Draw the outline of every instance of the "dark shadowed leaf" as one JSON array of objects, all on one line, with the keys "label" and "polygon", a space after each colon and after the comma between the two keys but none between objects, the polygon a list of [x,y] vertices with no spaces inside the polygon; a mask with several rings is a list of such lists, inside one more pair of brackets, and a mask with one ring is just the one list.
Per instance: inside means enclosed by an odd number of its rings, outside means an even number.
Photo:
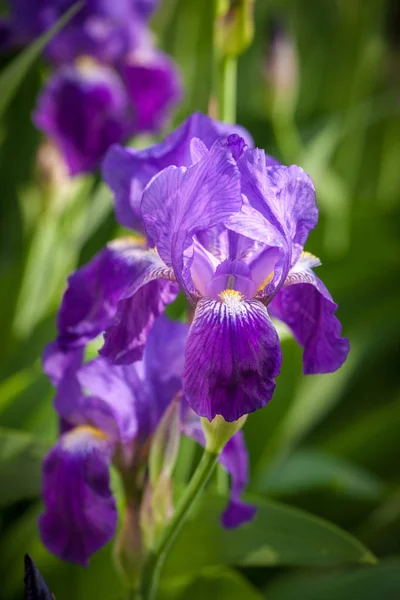
[{"label": "dark shadowed leaf", "polygon": [[354,569],[350,571],[325,575],[314,573],[305,577],[295,576],[286,578],[267,588],[264,597],[269,600],[297,600],[302,599],[315,600],[395,600],[400,597],[400,562],[388,562],[376,565]]},{"label": "dark shadowed leaf", "polygon": [[224,504],[223,498],[208,493],[180,533],[167,559],[164,574],[170,576],[197,570],[203,567],[219,564],[253,566],[300,565],[334,565],[365,562],[372,563],[375,559],[368,549],[354,537],[332,524],[297,509],[281,504],[257,500],[258,510],[256,517],[252,522],[233,530],[224,530],[219,521]]}]

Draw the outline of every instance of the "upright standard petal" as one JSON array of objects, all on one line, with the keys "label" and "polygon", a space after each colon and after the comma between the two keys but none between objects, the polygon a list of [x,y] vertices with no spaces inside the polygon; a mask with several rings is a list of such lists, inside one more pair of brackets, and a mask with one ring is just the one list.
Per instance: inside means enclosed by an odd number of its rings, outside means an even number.
[{"label": "upright standard petal", "polygon": [[99,164],[105,153],[113,143],[122,142],[126,137],[131,116],[129,100],[123,84],[117,73],[109,66],[91,65],[82,69],[69,66],[60,68],[49,80],[41,94],[33,117],[35,124],[53,140],[63,154],[71,175],[95,169]]},{"label": "upright standard petal", "polygon": [[234,421],[241,417],[262,407],[271,399],[275,386],[274,378],[280,373],[281,353],[278,335],[269,318],[266,308],[256,300],[244,301],[239,291],[227,290],[221,294],[221,300],[202,299],[198,303],[187,341],[183,379],[183,388],[190,405],[197,414],[211,420],[218,414],[222,415],[226,421]]},{"label": "upright standard petal", "polygon": [[55,445],[46,458],[43,467],[43,480],[42,491],[45,509],[39,520],[39,527],[42,540],[46,547],[61,559],[86,566],[91,555],[112,539],[116,529],[117,515],[115,501],[111,493],[109,482],[109,468],[112,450],[107,439],[97,430],[87,427],[80,427],[61,437],[59,442]]},{"label": "upright standard petal", "polygon": [[249,133],[241,127],[218,122],[201,113],[194,113],[160,143],[140,151],[130,148],[123,148],[116,145],[110,148],[103,162],[103,178],[115,195],[115,207],[118,220],[124,226],[142,230],[140,211],[140,204],[143,191],[150,179],[163,169],[169,166],[189,166],[193,163],[191,151],[191,138],[200,138],[208,150],[217,139],[225,140],[230,133],[238,133],[246,142],[249,147],[253,146],[253,142]]},{"label": "upright standard petal", "polygon": [[193,259],[193,237],[197,231],[222,223],[241,208],[242,204],[238,169],[230,151],[225,144],[217,140],[206,156],[188,169],[172,167],[167,168],[151,180],[144,193],[141,205],[142,215],[148,235],[154,242],[161,257],[168,266],[172,266],[177,280],[187,293],[193,293],[194,285],[190,276],[190,266]]},{"label": "upright standard petal", "polygon": [[105,329],[104,344],[99,353],[106,357],[116,364],[128,364],[137,360],[141,359],[149,331],[153,325],[155,320],[164,310],[166,305],[174,301],[178,293],[179,289],[175,282],[173,273],[160,259],[156,252],[152,250],[142,253],[141,258],[136,264],[136,276],[132,278],[130,287],[122,294],[118,304],[118,311],[112,325]]},{"label": "upright standard petal", "polygon": [[256,149],[247,149],[238,161],[238,166],[241,173],[242,190],[248,199],[251,206],[257,210],[286,237],[290,245],[289,249],[291,254],[290,267],[294,264],[301,252],[310,230],[314,228],[318,219],[318,212],[314,187],[311,179],[301,168],[294,165],[289,167],[281,166],[268,166],[268,158],[262,150]]},{"label": "upright standard petal", "polygon": [[142,271],[143,265],[143,259],[148,253],[143,246],[131,239],[123,238],[110,243],[86,265],[82,267],[70,276],[58,315],[57,324],[59,332],[58,341],[62,347],[71,348],[83,345],[93,339],[112,323],[116,313],[118,301],[122,294]]},{"label": "upright standard petal", "polygon": [[284,285],[275,296],[269,306],[272,316],[285,322],[292,330],[296,339],[304,348],[303,360],[305,374],[326,373],[335,371],[343,364],[349,351],[349,341],[341,336],[341,326],[334,314],[338,308],[327,289],[320,279],[313,272],[310,267],[319,265],[319,260],[307,253],[303,253],[294,267],[289,273]]},{"label": "upright standard petal", "polygon": [[[228,442],[222,451],[219,458],[219,462],[231,477],[231,494],[229,502],[221,518],[222,523],[225,528],[231,528],[236,527],[249,521],[254,517],[257,508],[244,502],[239,498],[246,486],[248,481],[248,456],[243,433],[240,431],[233,436]],[[183,434],[188,437],[194,440],[204,447],[205,445],[205,438],[199,417],[188,406],[185,399],[183,399],[181,425]]]},{"label": "upright standard petal", "polygon": [[135,53],[128,61],[121,64],[119,70],[127,91],[133,109],[132,120],[130,130],[131,135],[141,132],[159,131],[165,124],[173,107],[179,102],[182,94],[180,79],[175,65],[172,60],[162,53],[153,51],[141,53]]}]

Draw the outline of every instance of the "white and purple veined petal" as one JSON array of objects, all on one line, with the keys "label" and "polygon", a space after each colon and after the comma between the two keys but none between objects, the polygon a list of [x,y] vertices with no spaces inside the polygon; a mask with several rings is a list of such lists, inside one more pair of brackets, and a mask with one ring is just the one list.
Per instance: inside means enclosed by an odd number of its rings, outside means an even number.
[{"label": "white and purple veined petal", "polygon": [[187,340],[183,378],[183,388],[190,406],[198,414],[211,420],[218,414],[222,415],[226,421],[233,421],[264,406],[271,399],[275,386],[275,377],[280,373],[281,353],[278,335],[271,322],[266,308],[258,300],[245,300],[239,291],[233,290],[225,290],[218,300],[204,298],[199,301]]},{"label": "white and purple veined petal", "polygon": [[341,326],[335,314],[337,307],[325,285],[312,271],[312,267],[319,266],[320,262],[316,257],[305,252],[301,256],[288,275],[283,287],[279,290],[269,306],[272,315],[286,323],[292,330],[296,339],[304,347],[303,361],[305,374],[322,373],[329,373],[338,369],[346,359],[349,351],[349,340],[341,336]]},{"label": "white and purple veined petal", "polygon": [[39,528],[43,543],[52,553],[65,560],[86,566],[91,555],[111,540],[115,532],[117,523],[117,513],[115,501],[110,490],[109,469],[112,452],[112,446],[106,436],[94,428],[86,427],[79,427],[62,436],[57,444],[52,448],[44,461],[42,491],[46,511],[39,518]]}]

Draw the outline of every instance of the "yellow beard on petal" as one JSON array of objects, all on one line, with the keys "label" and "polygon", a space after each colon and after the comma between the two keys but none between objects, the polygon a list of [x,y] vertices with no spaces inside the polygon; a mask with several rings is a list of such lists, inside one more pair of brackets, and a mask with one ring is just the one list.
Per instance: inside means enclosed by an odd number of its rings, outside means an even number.
[{"label": "yellow beard on petal", "polygon": [[224,291],[220,292],[219,297],[222,303],[227,304],[227,305],[233,307],[233,306],[237,306],[243,302],[243,296],[239,291],[231,289],[225,289]]}]

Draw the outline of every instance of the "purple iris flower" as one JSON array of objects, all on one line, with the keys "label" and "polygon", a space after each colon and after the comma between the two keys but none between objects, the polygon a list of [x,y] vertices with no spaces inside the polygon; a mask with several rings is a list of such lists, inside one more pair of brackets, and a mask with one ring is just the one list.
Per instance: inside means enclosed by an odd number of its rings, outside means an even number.
[{"label": "purple iris flower", "polygon": [[40,96],[34,115],[35,124],[55,142],[64,156],[71,175],[93,170],[99,165],[107,150],[112,144],[125,141],[134,135],[148,131],[157,131],[163,127],[171,109],[181,98],[181,88],[178,73],[172,61],[165,55],[150,49],[132,54],[127,60],[115,66],[102,65],[86,59],[76,66],[64,66],[55,71],[46,84]]},{"label": "purple iris flower", "polygon": [[[62,350],[58,342],[51,343],[44,353],[44,368],[57,390],[55,405],[62,424],[62,435],[45,460],[43,468],[43,496],[45,508],[39,523],[42,540],[49,550],[64,560],[86,565],[91,555],[113,538],[116,530],[117,520],[116,503],[111,491],[109,470],[112,463],[133,483],[139,498],[143,491],[143,468],[146,464],[152,435],[167,407],[182,387],[181,379],[188,326],[160,316],[149,334],[143,360],[128,366],[111,365],[101,356],[85,364],[83,360],[83,347],[68,351]],[[240,431],[229,443],[221,455],[220,463],[232,477],[231,499],[222,517],[223,524],[228,527],[236,526],[252,518],[256,509],[242,502],[240,498],[247,481],[247,456],[243,438]],[[182,404],[181,432],[204,445],[199,418],[186,404]]]},{"label": "purple iris flower", "polygon": [[[304,349],[304,370],[306,374],[332,372],[342,365],[349,351],[348,340],[340,336],[341,326],[334,314],[337,307],[323,283],[317,278],[312,269],[320,264],[317,258],[302,251],[309,232],[315,227],[318,217],[314,186],[309,176],[298,166],[284,167],[258,149],[248,148],[244,139],[233,133],[226,141],[217,140],[210,148],[197,136],[190,141],[191,164],[181,167],[169,166],[153,177],[143,193],[140,209],[149,243],[155,247],[147,252],[148,264],[120,296],[115,322],[105,330],[105,343],[100,353],[118,364],[127,364],[137,358],[139,346],[144,344],[142,323],[150,321],[153,311],[150,301],[143,303],[149,285],[154,286],[156,281],[176,281],[195,310],[186,345],[183,388],[189,404],[196,413],[211,420],[218,414],[231,421],[264,406],[272,397],[281,362],[280,342],[270,315],[287,323]],[[140,180],[141,172],[151,172],[155,149],[147,160],[134,165],[130,180]],[[131,168],[123,160],[119,170]]]},{"label": "purple iris flower", "polygon": [[[85,0],[83,7],[49,43],[46,49],[46,56],[55,63],[70,63],[82,55],[91,56],[101,61],[112,62],[122,58],[142,44],[147,36],[146,23],[159,0]],[[10,0],[11,15],[10,20],[13,41],[16,45],[30,43],[54,25],[67,10],[75,4],[75,0]]]}]

